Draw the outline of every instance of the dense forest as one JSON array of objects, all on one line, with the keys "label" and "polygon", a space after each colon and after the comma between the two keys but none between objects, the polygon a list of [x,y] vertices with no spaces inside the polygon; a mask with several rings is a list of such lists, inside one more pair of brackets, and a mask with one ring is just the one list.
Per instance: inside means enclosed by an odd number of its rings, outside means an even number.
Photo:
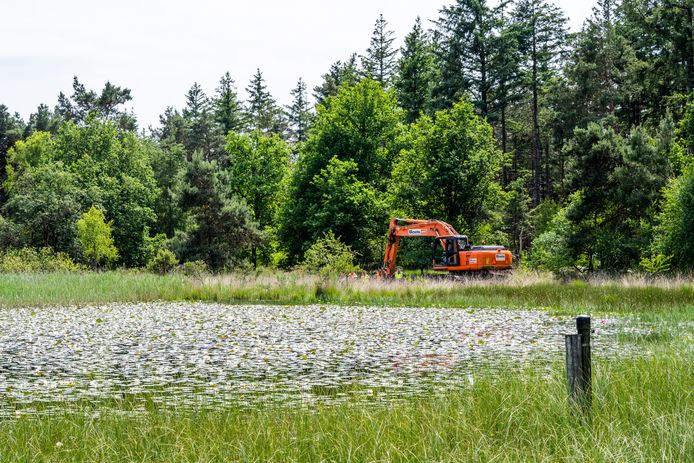
[{"label": "dense forest", "polygon": [[[301,78],[283,107],[268,91],[260,68],[245,88],[243,99],[230,72],[220,77],[218,87],[207,91],[195,82],[187,92],[185,108],[166,107],[157,127],[139,127],[135,114],[123,109],[132,98],[130,90],[107,82],[101,91],[88,90],[75,76],[71,95],[60,93],[53,109],[43,104],[25,121],[0,104],[0,253],[28,249],[59,253],[77,262],[99,266],[143,267],[167,256],[174,262],[202,262],[215,271],[254,266],[293,267],[303,263],[308,249],[326,240],[348,246],[363,269],[375,268],[382,258],[388,221],[391,216],[443,219],[479,243],[501,243],[513,250],[521,264],[558,273],[642,270],[650,272],[689,271],[694,265],[694,9],[693,0],[600,0],[579,33],[569,33],[563,10],[544,0],[504,1],[492,8],[485,0],[459,0],[441,8],[429,29],[418,19],[399,48],[384,16],[377,18],[368,49],[336,60],[312,91]],[[415,266],[426,250],[415,245],[404,251],[403,262]]]}]

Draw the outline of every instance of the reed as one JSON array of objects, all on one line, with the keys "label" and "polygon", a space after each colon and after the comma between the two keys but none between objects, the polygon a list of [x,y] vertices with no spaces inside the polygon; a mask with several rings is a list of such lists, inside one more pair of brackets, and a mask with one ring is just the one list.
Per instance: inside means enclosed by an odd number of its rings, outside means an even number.
[{"label": "reed", "polygon": [[568,403],[561,364],[549,375],[533,368],[502,376],[483,371],[475,375],[472,382],[451,393],[410,398],[385,407],[376,396],[371,400],[343,404],[287,408],[261,407],[257,409],[187,410],[159,409],[153,404],[144,411],[132,411],[127,404],[109,406],[84,404],[48,415],[22,415],[0,421],[0,458],[4,461],[102,461],[173,462],[177,461],[340,462],[578,461],[593,462],[682,462],[694,460],[694,376],[692,351],[661,343],[651,355],[596,363],[592,415],[584,416]]},{"label": "reed", "polygon": [[260,272],[249,274],[227,274],[197,279],[175,274],[160,276],[141,272],[116,271],[99,273],[0,274],[0,307],[102,304],[112,302],[181,301],[190,300],[238,303],[377,305],[424,307],[433,306],[460,307],[491,307],[541,309],[568,314],[583,312],[629,314],[639,314],[648,318],[691,318],[694,313],[694,283],[685,277],[652,280],[638,277],[600,278],[562,283],[542,274],[516,274],[505,280],[442,281],[423,279],[380,281],[369,279],[324,279],[296,272]]}]

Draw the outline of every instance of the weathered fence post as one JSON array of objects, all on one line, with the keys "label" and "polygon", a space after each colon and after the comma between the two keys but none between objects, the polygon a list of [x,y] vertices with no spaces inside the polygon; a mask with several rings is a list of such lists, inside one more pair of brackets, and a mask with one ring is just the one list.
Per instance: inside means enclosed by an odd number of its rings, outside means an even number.
[{"label": "weathered fence post", "polygon": [[584,395],[584,406],[589,409],[592,402],[592,378],[591,355],[591,320],[590,316],[578,316],[576,319],[577,330],[581,337],[581,385]]},{"label": "weathered fence post", "polygon": [[569,396],[571,400],[577,403],[579,400],[580,391],[581,347],[581,334],[565,334],[566,356],[566,361],[567,377]]},{"label": "weathered fence post", "polygon": [[576,318],[576,323],[578,334],[569,334],[565,335],[567,378],[570,399],[575,403],[581,405],[584,411],[590,411],[592,399],[591,384],[591,362],[590,339],[590,316],[580,316]]}]

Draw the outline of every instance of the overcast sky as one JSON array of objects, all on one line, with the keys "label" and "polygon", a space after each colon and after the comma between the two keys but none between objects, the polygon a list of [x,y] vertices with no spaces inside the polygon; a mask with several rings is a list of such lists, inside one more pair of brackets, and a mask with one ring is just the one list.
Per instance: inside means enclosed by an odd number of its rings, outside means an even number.
[{"label": "overcast sky", "polygon": [[[382,12],[396,34],[398,47],[418,16],[429,26],[441,6],[448,4],[451,0],[256,0],[252,1],[172,0],[2,0],[3,22],[0,35],[0,102],[26,119],[41,102],[53,107],[60,91],[71,94],[72,75],[77,75],[88,88],[100,90],[106,80],[131,89],[133,98],[130,105],[142,126],[158,123],[158,117],[168,105],[183,107],[185,93],[194,82],[199,82],[208,94],[212,94],[219,78],[226,71],[230,71],[242,98],[246,98],[245,87],[256,68],[260,68],[274,97],[283,105],[290,101],[289,93],[300,76],[313,88],[334,61],[348,57],[353,52],[362,53],[367,48],[376,17]],[[590,12],[595,1],[557,0],[570,19],[570,28],[577,31]]]}]

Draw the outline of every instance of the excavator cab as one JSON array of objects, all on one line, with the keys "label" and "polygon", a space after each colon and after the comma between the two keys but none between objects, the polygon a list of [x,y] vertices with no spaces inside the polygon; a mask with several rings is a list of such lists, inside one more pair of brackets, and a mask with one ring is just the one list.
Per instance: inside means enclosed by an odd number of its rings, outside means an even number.
[{"label": "excavator cab", "polygon": [[470,243],[467,236],[463,235],[455,236],[436,237],[432,244],[432,259],[434,267],[443,267],[456,266],[460,265],[460,251],[470,250]]}]

